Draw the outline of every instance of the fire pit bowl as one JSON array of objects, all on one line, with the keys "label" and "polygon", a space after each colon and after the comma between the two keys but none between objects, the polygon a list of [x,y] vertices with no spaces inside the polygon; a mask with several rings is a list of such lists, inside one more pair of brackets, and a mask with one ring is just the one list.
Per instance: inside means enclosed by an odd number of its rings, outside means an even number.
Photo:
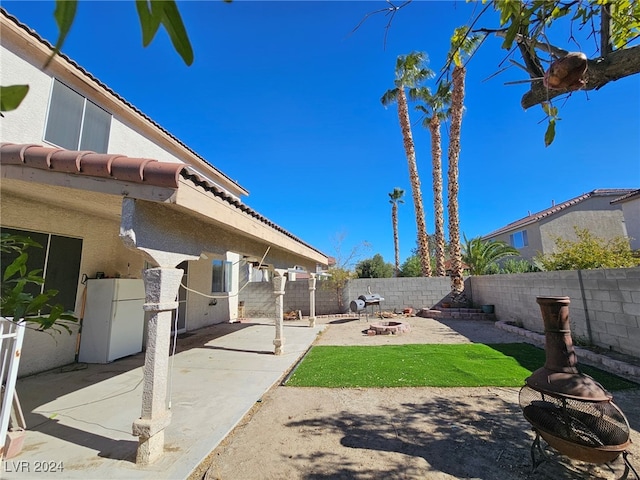
[{"label": "fire pit bowl", "polygon": [[589,402],[552,395],[535,390],[525,385],[520,391],[519,402],[525,418],[548,444],[559,452],[573,459],[596,464],[607,463],[616,459],[630,444],[630,428],[626,418],[619,408],[611,401]]}]

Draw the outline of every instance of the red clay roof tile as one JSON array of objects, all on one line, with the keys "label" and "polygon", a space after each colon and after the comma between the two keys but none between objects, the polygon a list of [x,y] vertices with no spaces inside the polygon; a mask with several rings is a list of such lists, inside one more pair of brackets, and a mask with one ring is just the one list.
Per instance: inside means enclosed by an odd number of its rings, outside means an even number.
[{"label": "red clay roof tile", "polygon": [[44,170],[49,170],[94,177],[111,178],[128,182],[141,183],[162,187],[177,188],[181,171],[187,167],[184,163],[163,163],[156,160],[145,158],[134,158],[121,155],[103,154],[88,152],[70,151],[30,144],[19,144],[1,143],[0,148],[0,163],[5,165],[12,164],[22,164],[29,167]]},{"label": "red clay roof tile", "polygon": [[0,165],[17,165],[49,171],[74,174],[84,176],[94,176],[138,183],[159,187],[178,188],[181,177],[186,180],[239,209],[243,213],[252,217],[301,244],[321,253],[320,251],[271,221],[209,181],[189,171],[187,164],[168,162],[161,162],[152,159],[127,157],[122,155],[102,154],[85,151],[72,151],[32,144],[0,143]]}]

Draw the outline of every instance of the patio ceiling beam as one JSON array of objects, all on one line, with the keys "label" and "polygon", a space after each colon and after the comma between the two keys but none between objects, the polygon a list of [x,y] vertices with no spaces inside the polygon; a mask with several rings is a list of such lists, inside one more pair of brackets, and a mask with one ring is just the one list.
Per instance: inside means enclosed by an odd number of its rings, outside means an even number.
[{"label": "patio ceiling beam", "polygon": [[[309,254],[292,252],[292,239],[285,240],[284,235],[271,237],[267,235],[271,228],[255,220],[249,232],[242,229],[249,225],[229,219],[229,212],[222,214],[215,206],[215,199],[201,198],[199,210],[208,211],[209,215],[191,210],[185,206],[170,204],[163,204],[141,200],[123,199],[122,221],[125,226],[125,210],[131,210],[131,219],[135,216],[138,223],[146,225],[136,231],[136,248],[155,250],[161,247],[159,239],[170,236],[181,252],[198,257],[203,253],[223,254],[232,251],[244,256],[260,258],[270,249],[262,262],[272,267],[288,269],[294,265],[304,266],[308,271],[315,271],[317,264],[314,257],[310,258]],[[240,217],[243,213],[235,212],[235,217]],[[134,210],[131,202],[135,203]]]},{"label": "patio ceiling beam", "polygon": [[246,255],[254,255],[261,258],[265,246],[271,245],[274,260],[268,262],[279,268],[285,268],[295,265],[301,265],[310,271],[315,271],[318,264],[326,265],[328,261],[326,256],[300,241],[267,224],[262,220],[241,210],[241,209],[186,180],[182,180],[179,186],[178,194],[175,201],[177,205],[186,209],[192,215],[196,215],[216,224],[233,235],[233,244],[237,245],[239,235],[243,239],[242,244],[250,247],[257,244],[264,246],[259,248],[262,252],[241,251],[236,247],[229,249]]}]

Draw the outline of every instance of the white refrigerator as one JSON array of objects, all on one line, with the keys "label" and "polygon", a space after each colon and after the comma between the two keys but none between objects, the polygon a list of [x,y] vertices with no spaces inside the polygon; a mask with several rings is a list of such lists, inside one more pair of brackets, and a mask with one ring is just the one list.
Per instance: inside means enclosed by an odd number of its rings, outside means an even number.
[{"label": "white refrigerator", "polygon": [[144,326],[144,313],[143,306],[145,299],[143,279],[88,279],[86,286],[87,290],[84,316],[82,323],[79,354],[78,358],[79,362],[92,363],[107,363],[122,357],[138,353],[142,350],[142,345]]}]

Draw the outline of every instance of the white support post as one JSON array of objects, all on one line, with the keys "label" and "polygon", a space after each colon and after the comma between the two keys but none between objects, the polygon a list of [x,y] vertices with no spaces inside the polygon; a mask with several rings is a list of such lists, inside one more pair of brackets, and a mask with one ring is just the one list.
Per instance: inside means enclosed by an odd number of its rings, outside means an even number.
[{"label": "white support post", "polygon": [[133,434],[140,438],[135,462],[140,465],[148,465],[161,457],[164,451],[164,430],[170,424],[171,412],[167,408],[167,394],[169,366],[169,355],[172,311],[178,308],[177,295],[183,273],[181,269],[159,267],[145,270],[143,276],[145,284],[146,300],[144,306],[148,323],[147,340],[143,373],[143,387],[141,417],[133,422]]},{"label": "white support post", "polygon": [[310,328],[315,326],[316,314],[315,303],[316,297],[315,292],[316,294],[316,281],[317,281],[315,273],[310,273],[310,278],[308,279],[310,298],[310,305],[309,324]]},{"label": "white support post", "polygon": [[285,341],[283,333],[283,317],[284,309],[283,309],[285,289],[286,278],[283,271],[281,272],[276,270],[273,280],[274,288],[276,313],[275,324],[276,329],[274,343],[275,347],[274,351],[275,355],[282,355]]}]

